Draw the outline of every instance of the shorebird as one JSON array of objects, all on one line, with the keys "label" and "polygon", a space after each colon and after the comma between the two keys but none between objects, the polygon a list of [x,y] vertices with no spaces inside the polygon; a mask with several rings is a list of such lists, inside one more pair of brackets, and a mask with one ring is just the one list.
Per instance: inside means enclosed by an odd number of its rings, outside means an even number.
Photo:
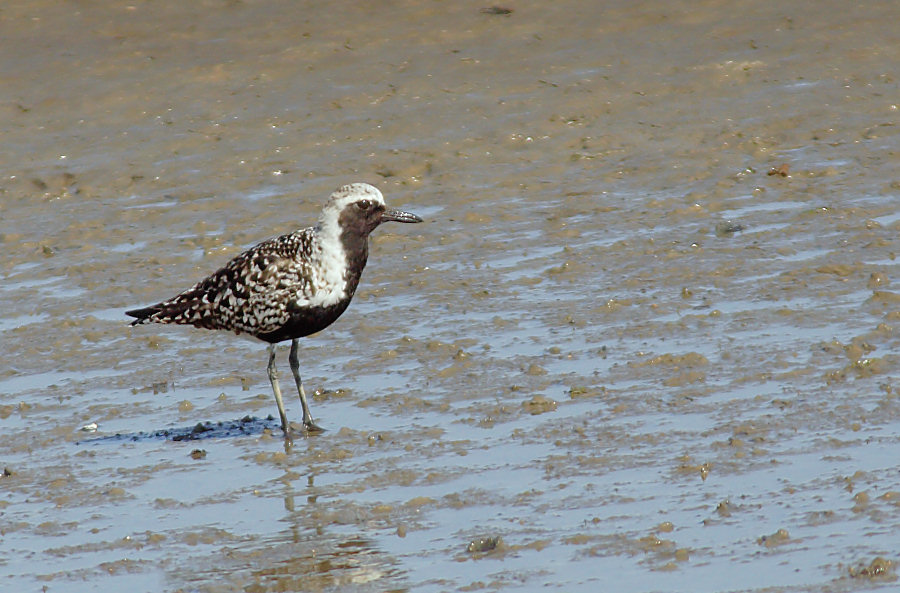
[{"label": "shorebird", "polygon": [[387,208],[381,192],[367,183],[353,183],[342,186],[332,193],[321,213],[317,225],[267,240],[238,255],[217,271],[174,297],[151,306],[126,311],[127,315],[137,318],[130,325],[149,323],[178,324],[247,334],[268,343],[268,373],[285,437],[289,440],[291,431],[285,411],[275,363],[277,344],[291,339],[289,361],[301,401],[304,429],[309,433],[323,430],[313,421],[299,371],[298,342],[300,338],[322,330],[335,321],[347,308],[355,292],[367,260],[369,234],[384,221],[417,223],[423,220],[415,214]]}]

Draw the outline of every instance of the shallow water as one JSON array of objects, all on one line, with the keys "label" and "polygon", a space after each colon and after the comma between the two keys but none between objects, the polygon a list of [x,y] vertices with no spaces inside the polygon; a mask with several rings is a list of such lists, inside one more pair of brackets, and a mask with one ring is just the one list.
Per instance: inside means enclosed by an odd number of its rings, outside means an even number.
[{"label": "shallow water", "polygon": [[[3,364],[0,368],[0,519],[0,588],[21,591],[474,591],[478,590],[806,592],[895,589],[900,513],[898,347],[898,151],[897,7],[876,1],[848,11],[844,3],[580,3],[511,3],[508,15],[471,3],[184,2],[5,5],[0,15],[0,245]],[[316,419],[328,432],[284,446],[274,415],[262,343],[187,328],[128,325],[123,310],[172,296],[258,240],[312,223],[331,189],[356,179],[379,185],[390,204],[422,215],[425,225],[386,225],[373,236],[369,267],[352,307],[336,324],[304,343],[301,363]],[[218,429],[179,441],[202,421]],[[287,397],[289,417],[300,418],[296,397]]]}]

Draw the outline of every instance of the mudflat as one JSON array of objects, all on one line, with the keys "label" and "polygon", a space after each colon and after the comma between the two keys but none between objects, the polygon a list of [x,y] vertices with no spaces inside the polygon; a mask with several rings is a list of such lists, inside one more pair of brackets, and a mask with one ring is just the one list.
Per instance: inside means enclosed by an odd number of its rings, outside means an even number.
[{"label": "mudflat", "polygon": [[[279,1],[51,3],[6,2],[0,11],[0,430],[0,588],[21,591],[512,591],[864,591],[895,588],[900,509],[898,365],[900,212],[896,3],[784,2],[519,2],[496,6],[468,2],[314,3]],[[331,190],[353,180],[375,184],[391,205],[415,212],[427,221],[413,227],[378,229],[356,299],[338,323],[302,342],[301,366],[323,434],[283,444],[266,375],[264,344],[192,328],[128,327],[123,311],[171,296],[262,239],[312,224]],[[288,416],[298,418],[299,402],[288,396]]]}]

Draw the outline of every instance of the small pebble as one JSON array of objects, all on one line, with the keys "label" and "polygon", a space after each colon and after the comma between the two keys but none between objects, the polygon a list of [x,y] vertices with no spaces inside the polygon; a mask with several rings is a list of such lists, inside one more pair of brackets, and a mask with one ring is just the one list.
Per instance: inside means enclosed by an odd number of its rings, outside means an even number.
[{"label": "small pebble", "polygon": [[716,224],[715,229],[715,234],[720,237],[724,236],[728,236],[738,232],[743,231],[745,227],[742,225],[729,220],[725,221],[722,221]]},{"label": "small pebble", "polygon": [[474,554],[475,553],[484,553],[492,551],[503,545],[503,541],[501,536],[486,536],[474,539],[467,544],[467,552]]}]

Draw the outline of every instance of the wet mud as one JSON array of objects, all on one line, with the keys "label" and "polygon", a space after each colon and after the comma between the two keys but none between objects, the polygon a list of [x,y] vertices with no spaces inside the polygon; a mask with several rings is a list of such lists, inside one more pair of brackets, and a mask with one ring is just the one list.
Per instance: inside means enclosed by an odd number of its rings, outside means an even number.
[{"label": "wet mud", "polygon": [[[837,2],[756,3],[708,2],[355,3],[211,2],[13,3],[0,8],[0,330],[3,358],[0,368],[0,589],[21,591],[479,591],[534,590],[834,592],[896,589],[900,511],[898,362],[900,213],[896,4],[870,1],[852,10]],[[302,341],[301,366],[316,421],[328,430],[284,445],[266,375],[265,345],[231,335],[165,326],[129,327],[123,311],[173,295],[257,241],[312,223],[330,190],[352,180],[376,184],[391,205],[421,214],[424,224],[376,230],[361,286],[350,308],[331,328]],[[299,419],[299,402],[286,391],[289,417]]]}]

